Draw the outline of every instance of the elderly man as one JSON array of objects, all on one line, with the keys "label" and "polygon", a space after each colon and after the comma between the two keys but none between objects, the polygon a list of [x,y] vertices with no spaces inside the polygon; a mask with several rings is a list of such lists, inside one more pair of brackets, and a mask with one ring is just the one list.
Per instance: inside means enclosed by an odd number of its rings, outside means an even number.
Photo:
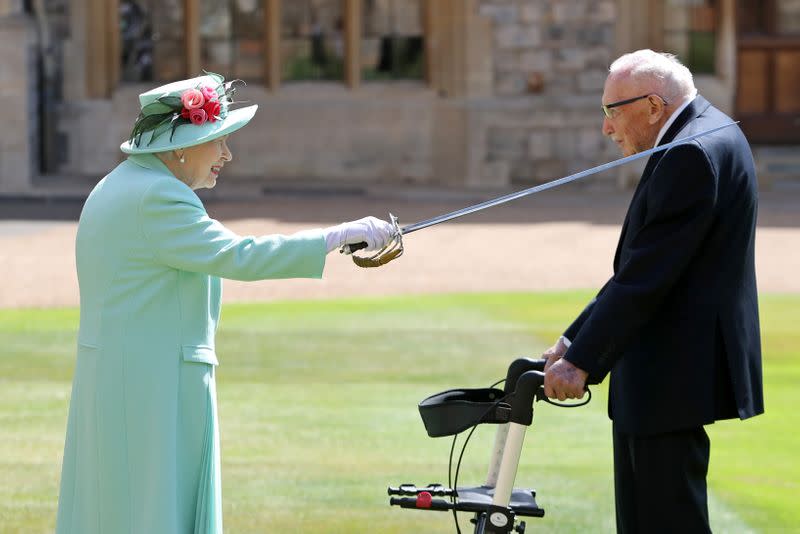
[{"label": "elderly man", "polygon": [[[614,260],[614,274],[551,349],[547,349],[546,395],[560,399],[582,397],[586,382],[598,382],[611,372],[608,412],[613,422],[614,467],[617,530],[624,533],[681,532],[709,532],[706,483],[710,445],[704,426],[722,419],[751,417],[763,412],[760,336],[754,261],[754,245],[757,205],[757,182],[750,148],[739,127],[731,127],[651,156],[634,194],[623,225]],[[611,65],[603,93],[604,131],[626,156],[732,121],[697,93],[690,71],[670,55],[641,50],[621,57]]]}]

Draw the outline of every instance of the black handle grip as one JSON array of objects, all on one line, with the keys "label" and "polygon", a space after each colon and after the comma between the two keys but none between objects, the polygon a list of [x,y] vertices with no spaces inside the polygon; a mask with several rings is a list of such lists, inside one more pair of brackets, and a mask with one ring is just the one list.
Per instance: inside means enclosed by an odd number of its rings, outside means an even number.
[{"label": "black handle grip", "polygon": [[365,242],[361,242],[359,243],[346,245],[348,249],[351,254],[359,250],[367,248],[368,244]]},{"label": "black handle grip", "polygon": [[441,484],[430,484],[425,487],[417,487],[415,484],[402,484],[398,487],[389,487],[387,491],[389,496],[397,495],[408,496],[416,496],[423,492],[427,492],[434,496],[450,496],[454,494],[454,490],[450,488],[442,486]]},{"label": "black handle grip", "polygon": [[531,370],[543,372],[547,359],[518,358],[509,366],[504,389],[506,394],[508,394],[514,391],[518,378],[524,373]]},{"label": "black handle grip", "polygon": [[538,391],[544,383],[545,374],[540,371],[531,370],[521,374],[517,380],[514,390],[515,397],[512,404],[511,417],[509,421],[527,426],[531,425],[533,414],[533,402]]},{"label": "black handle grip", "polygon": [[543,372],[545,366],[547,362],[547,359],[543,358],[541,359],[534,359],[530,360],[531,369],[529,370],[534,370]]}]

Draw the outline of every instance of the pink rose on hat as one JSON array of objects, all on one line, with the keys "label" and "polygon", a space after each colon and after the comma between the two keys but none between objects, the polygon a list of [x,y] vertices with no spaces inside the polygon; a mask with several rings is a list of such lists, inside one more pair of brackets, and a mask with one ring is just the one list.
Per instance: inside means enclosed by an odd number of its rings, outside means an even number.
[{"label": "pink rose on hat", "polygon": [[200,86],[200,91],[204,98],[205,98],[206,102],[218,100],[218,94],[215,89],[208,85]]},{"label": "pink rose on hat", "polygon": [[205,98],[200,90],[196,89],[188,89],[182,93],[181,97],[181,101],[185,109],[192,110],[200,108],[205,104]]},{"label": "pink rose on hat", "polygon": [[180,112],[181,117],[190,121],[193,125],[201,125],[207,122],[216,122],[220,117],[221,107],[218,94],[215,89],[208,85],[203,85],[198,88],[188,89],[181,94],[181,102],[183,107]]},{"label": "pink rose on hat", "polygon": [[201,108],[191,109],[189,113],[189,118],[193,125],[201,125],[205,123],[207,119],[207,114],[205,110]]}]

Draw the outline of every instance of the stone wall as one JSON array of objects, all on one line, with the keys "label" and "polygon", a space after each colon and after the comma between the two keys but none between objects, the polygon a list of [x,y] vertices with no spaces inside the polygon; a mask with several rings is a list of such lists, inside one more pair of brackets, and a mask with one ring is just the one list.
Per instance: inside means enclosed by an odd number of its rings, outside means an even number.
[{"label": "stone wall", "polygon": [[248,86],[246,93],[249,100],[259,104],[259,112],[243,132],[232,144],[243,156],[233,163],[232,170],[237,176],[266,178],[270,182],[308,180],[344,184],[387,183],[427,183],[431,182],[432,118],[437,96],[420,83],[364,83],[357,92],[337,84],[288,84],[276,93],[268,93],[262,89]]},{"label": "stone wall", "polygon": [[[333,182],[340,184],[387,183],[427,183],[431,181],[432,120],[436,96],[420,84],[366,84],[356,93],[338,84],[310,84],[289,84],[274,94],[253,83],[242,89],[237,96],[259,105],[258,113],[249,125],[230,137],[234,160],[226,169],[226,177],[234,181],[260,180],[264,182],[298,181]],[[103,176],[123,158],[118,146],[128,135],[138,112],[138,94],[150,89],[149,85],[124,84],[120,86],[109,100],[98,99],[66,102],[60,111],[60,130],[68,140],[68,160],[62,168],[64,174]]]},{"label": "stone wall", "polygon": [[33,175],[37,172],[38,162],[38,138],[36,129],[38,125],[38,99],[36,49],[37,45],[36,34],[33,22],[28,16],[21,14],[12,14],[0,18],[0,49],[3,55],[0,67],[0,122],[3,126],[0,135],[0,193],[24,193],[30,189]]},{"label": "stone wall", "polygon": [[612,58],[615,10],[613,1],[579,0],[481,0],[480,13],[493,19],[495,39],[493,50],[494,57],[495,91],[498,96],[520,96],[530,94],[592,93],[601,90],[608,64]]},{"label": "stone wall", "polygon": [[547,181],[606,160],[615,153],[601,133],[602,117],[599,105],[608,67],[614,57],[615,3],[611,1],[577,0],[482,0],[479,9],[480,14],[493,20],[493,50],[494,98],[492,104],[472,105],[472,112],[482,116],[480,120],[487,129],[484,149],[473,145],[472,150],[484,152],[483,164],[473,181],[499,185],[505,183],[533,183]]}]

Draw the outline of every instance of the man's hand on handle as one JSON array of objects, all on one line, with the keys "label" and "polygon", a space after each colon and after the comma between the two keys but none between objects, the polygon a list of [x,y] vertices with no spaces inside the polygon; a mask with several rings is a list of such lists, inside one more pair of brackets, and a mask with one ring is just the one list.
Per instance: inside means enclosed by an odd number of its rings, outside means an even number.
[{"label": "man's hand on handle", "polygon": [[548,398],[556,398],[560,401],[567,399],[579,399],[583,397],[588,373],[575,366],[563,358],[568,349],[568,344],[562,335],[554,345],[543,353],[542,357],[548,359],[544,368],[545,372],[544,392]]},{"label": "man's hand on handle", "polygon": [[545,374],[544,389],[545,395],[550,398],[557,398],[561,401],[568,399],[581,399],[585,392],[585,387],[588,373],[577,367],[568,361],[561,358],[549,368]]}]

